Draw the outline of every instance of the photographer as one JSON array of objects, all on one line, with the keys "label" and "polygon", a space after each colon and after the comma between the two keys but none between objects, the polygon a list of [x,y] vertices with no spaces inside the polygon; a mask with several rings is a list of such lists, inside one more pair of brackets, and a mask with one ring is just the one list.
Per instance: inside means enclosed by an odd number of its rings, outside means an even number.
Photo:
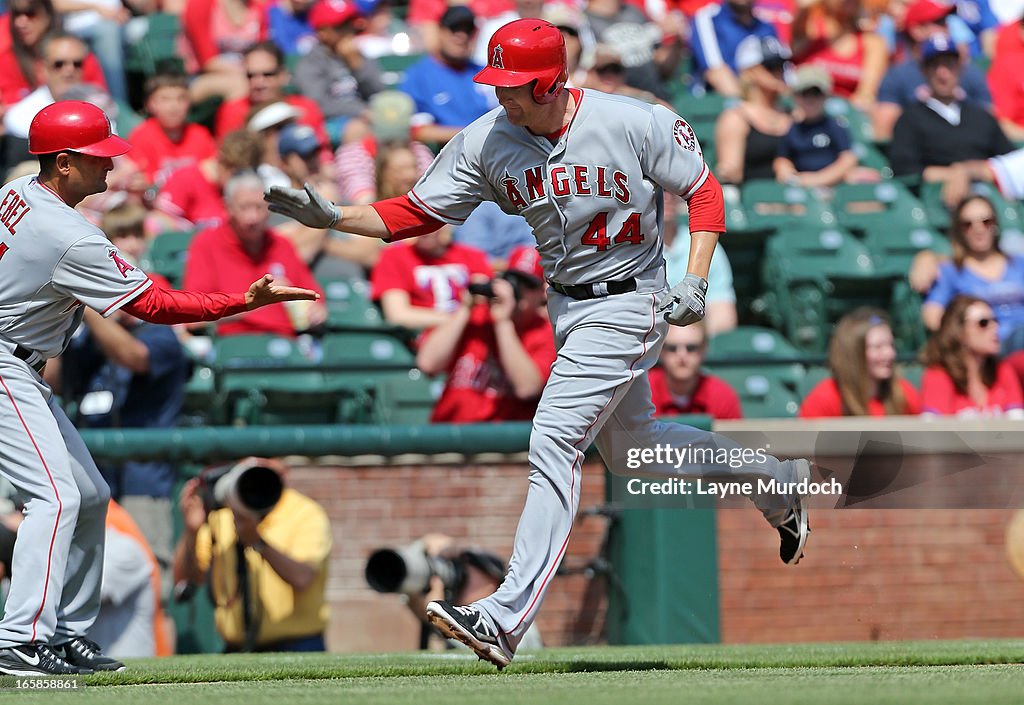
[{"label": "photographer", "polygon": [[330,525],[325,511],[317,502],[285,486],[288,470],[279,460],[248,458],[228,468],[215,468],[185,483],[180,501],[185,530],[175,550],[174,573],[180,599],[187,599],[194,585],[208,584],[215,611],[215,624],[229,651],[323,651],[328,609],[325,598],[328,558],[331,547]]},{"label": "photographer", "polygon": [[[421,649],[427,648],[429,635],[434,633],[427,620],[426,603],[443,599],[466,605],[493,592],[503,580],[507,567],[497,555],[484,549],[459,546],[453,537],[438,533],[430,533],[403,547],[378,549],[369,557],[365,570],[367,581],[374,590],[383,593],[401,593],[406,599],[406,605],[423,625],[420,644]],[[522,648],[540,648],[542,644],[538,629],[534,626],[525,636]]]},{"label": "photographer", "polygon": [[431,415],[431,422],[464,423],[531,419],[556,355],[552,330],[547,315],[544,279],[536,249],[523,246],[510,253],[508,269],[501,277],[485,284],[474,284],[463,298],[463,305],[446,321],[431,331],[421,344],[417,356],[417,367],[428,375],[448,373],[446,386]]}]

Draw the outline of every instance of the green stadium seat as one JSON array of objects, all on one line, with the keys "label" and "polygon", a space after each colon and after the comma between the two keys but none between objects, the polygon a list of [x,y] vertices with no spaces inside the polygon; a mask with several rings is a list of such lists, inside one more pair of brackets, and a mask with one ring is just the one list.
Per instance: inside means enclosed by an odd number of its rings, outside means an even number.
[{"label": "green stadium seat", "polygon": [[380,411],[382,422],[390,425],[399,424],[417,425],[429,423],[430,414],[444,387],[444,378],[430,379],[417,369],[411,369],[406,372],[394,372],[378,379],[381,396]]},{"label": "green stadium seat", "polygon": [[223,423],[225,419],[224,401],[217,387],[215,372],[212,368],[204,364],[195,363],[190,378],[186,384],[183,404],[179,423],[183,425],[213,425]]},{"label": "green stadium seat", "polygon": [[369,299],[369,283],[365,281],[337,280],[321,280],[320,283],[324,293],[324,300],[328,310],[327,328],[332,331],[372,331],[385,329],[388,327],[376,305]]},{"label": "green stadium seat", "polygon": [[851,139],[856,143],[870,145],[875,141],[873,128],[869,117],[864,113],[856,109],[847,101],[840,97],[835,96],[828,99],[825,106],[826,113],[835,119],[838,123],[849,131]]},{"label": "green stadium seat", "polygon": [[799,401],[794,391],[788,387],[784,379],[774,374],[772,370],[753,370],[749,368],[719,367],[709,367],[711,372],[731,385],[740,397],[744,415],[748,418],[782,418],[795,416],[799,407]]},{"label": "green stadium seat", "polygon": [[729,331],[723,332],[709,339],[707,361],[712,362],[726,362],[732,360],[742,360],[752,362],[759,360],[779,360],[790,361],[801,357],[801,352],[776,330],[755,326],[741,326]]},{"label": "green stadium seat", "polygon": [[375,370],[380,369],[409,369],[415,367],[415,357],[400,339],[383,333],[337,333],[324,336],[322,362],[324,366],[333,369]]},{"label": "green stadium seat", "polygon": [[836,217],[824,202],[810,190],[801,187],[778,183],[773,180],[753,180],[743,183],[741,198],[750,228],[756,230],[776,230],[790,227],[795,224],[822,229],[836,226]]},{"label": "green stadium seat", "polygon": [[899,368],[899,372],[901,376],[911,383],[917,390],[921,391],[921,384],[924,371],[924,366],[919,363],[903,364]]},{"label": "green stadium seat", "polygon": [[870,253],[864,244],[845,231],[839,229],[817,230],[792,227],[773,236],[767,244],[763,278],[769,288],[765,295],[774,325],[782,330],[788,339],[802,349],[815,352],[825,351],[833,322],[857,306],[870,305],[888,309],[898,275],[877,271]]},{"label": "green stadium seat", "polygon": [[180,286],[187,258],[187,252],[196,231],[168,231],[155,236],[142,258],[141,265],[145,271],[158,273],[168,279],[172,286]]},{"label": "green stadium seat", "polygon": [[915,255],[924,249],[948,255],[951,251],[948,239],[928,227],[908,229],[894,227],[892,228],[874,228],[865,232],[864,243],[872,254],[877,271],[888,272],[905,276]]},{"label": "green stadium seat", "polygon": [[885,181],[874,184],[840,184],[835,187],[833,197],[832,206],[841,227],[861,234],[874,229],[895,229],[900,228],[913,229],[926,228],[928,224],[925,208],[902,183],[894,181]]}]

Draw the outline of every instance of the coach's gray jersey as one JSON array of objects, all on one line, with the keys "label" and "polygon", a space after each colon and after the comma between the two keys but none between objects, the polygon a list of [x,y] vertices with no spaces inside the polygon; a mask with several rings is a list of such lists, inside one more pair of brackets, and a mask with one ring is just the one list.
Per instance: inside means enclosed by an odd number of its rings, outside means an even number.
[{"label": "coach's gray jersey", "polygon": [[662,263],[661,213],[661,189],[689,198],[710,174],[690,125],[668,108],[586,89],[565,132],[554,142],[509,122],[503,108],[498,108],[476,120],[449,142],[408,196],[433,217],[451,224],[460,225],[483,199],[495,201],[505,212],[523,216],[533,229],[547,279],[564,284],[582,284],[627,279]]},{"label": "coach's gray jersey", "polygon": [[90,224],[33,175],[14,180],[0,189],[0,336],[48,358],[60,354],[84,313],[82,303],[107,316],[142,293],[152,283],[142,271],[128,263],[98,228]]}]

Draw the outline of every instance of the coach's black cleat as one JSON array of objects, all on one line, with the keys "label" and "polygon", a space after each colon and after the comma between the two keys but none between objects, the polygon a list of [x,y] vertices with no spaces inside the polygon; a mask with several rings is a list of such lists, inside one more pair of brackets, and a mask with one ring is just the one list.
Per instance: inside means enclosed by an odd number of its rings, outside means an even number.
[{"label": "coach's black cleat", "polygon": [[66,660],[46,644],[37,642],[0,649],[0,673],[13,676],[28,677],[88,675],[93,673],[93,669],[79,667]]},{"label": "coach's black cleat", "polygon": [[490,624],[480,610],[471,606],[455,606],[445,601],[433,601],[428,604],[426,610],[429,621],[445,636],[456,640],[466,645],[482,659],[491,663],[501,670],[511,662],[514,654],[502,645],[500,635]]},{"label": "coach's black cleat", "polygon": [[[807,511],[803,504],[803,497],[798,494],[793,505],[783,521],[777,528],[780,536],[780,557],[783,562],[790,565],[796,565],[803,556],[803,550],[810,532]],[[810,481],[810,465],[809,461],[801,459],[793,461],[795,466],[795,482]]]},{"label": "coach's black cleat", "polygon": [[102,655],[100,648],[97,644],[83,637],[77,637],[54,647],[54,651],[75,666],[93,671],[119,672],[126,669],[126,665],[115,659]]}]

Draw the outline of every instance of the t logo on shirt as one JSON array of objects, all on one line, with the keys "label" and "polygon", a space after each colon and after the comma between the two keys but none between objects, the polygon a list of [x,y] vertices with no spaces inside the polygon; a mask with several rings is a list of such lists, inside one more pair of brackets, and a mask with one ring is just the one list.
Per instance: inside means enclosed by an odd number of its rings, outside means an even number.
[{"label": "t logo on shirt", "polygon": [[108,256],[112,259],[123,277],[127,280],[128,272],[133,271],[136,269],[135,267],[122,258],[116,250],[112,248],[108,248],[107,252]]}]

